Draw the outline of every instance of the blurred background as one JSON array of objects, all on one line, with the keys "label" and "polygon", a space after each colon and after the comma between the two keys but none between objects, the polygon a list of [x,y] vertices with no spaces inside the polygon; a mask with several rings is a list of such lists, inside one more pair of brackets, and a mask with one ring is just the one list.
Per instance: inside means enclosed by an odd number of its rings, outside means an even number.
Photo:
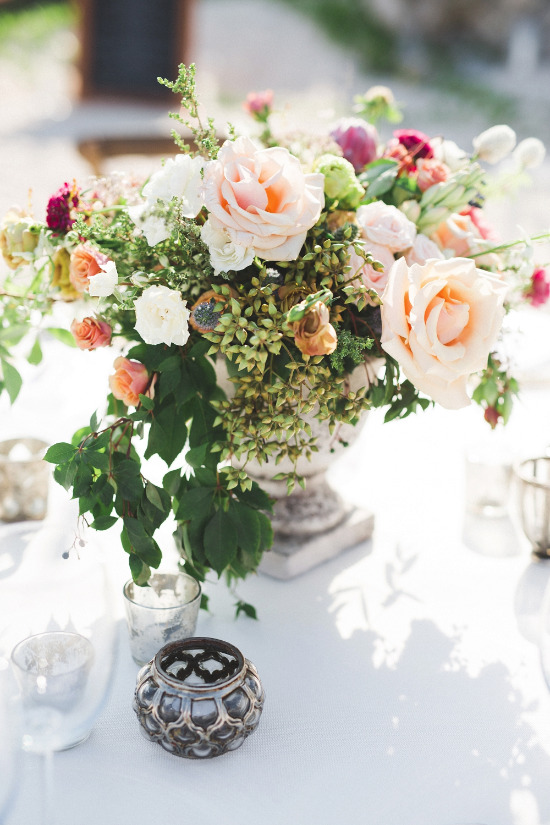
[{"label": "blurred background", "polygon": [[[520,139],[534,134],[550,145],[550,5],[547,0],[154,0],[0,0],[0,214],[13,205],[32,206],[35,216],[42,217],[48,197],[63,181],[121,168],[146,176],[170,150],[168,109],[177,107],[177,100],[155,81],[158,75],[175,78],[177,63],[195,61],[203,109],[215,118],[221,132],[228,120],[239,126],[247,122],[241,104],[248,92],[273,88],[281,126],[305,125],[323,130],[352,109],[354,96],[379,83],[391,86],[404,111],[404,126],[451,138],[469,151],[475,134],[495,123],[510,123]],[[550,171],[548,161],[537,173],[534,188],[520,192],[511,209],[494,206],[502,232],[543,231],[549,227]]]}]

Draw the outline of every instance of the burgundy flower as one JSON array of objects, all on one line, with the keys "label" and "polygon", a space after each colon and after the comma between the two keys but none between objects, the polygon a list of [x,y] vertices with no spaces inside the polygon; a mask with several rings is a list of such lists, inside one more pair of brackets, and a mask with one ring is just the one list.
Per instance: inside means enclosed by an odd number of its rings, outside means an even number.
[{"label": "burgundy flower", "polygon": [[79,190],[75,182],[70,186],[66,181],[60,188],[49,200],[47,206],[47,216],[46,221],[49,228],[58,232],[66,232],[71,228],[75,221],[71,215],[71,211],[79,206]]},{"label": "burgundy flower", "polygon": [[429,142],[429,137],[420,131],[412,129],[410,130],[403,129],[394,131],[394,136],[397,140],[407,151],[411,156],[417,159],[422,158],[429,158],[433,157],[433,150]]}]

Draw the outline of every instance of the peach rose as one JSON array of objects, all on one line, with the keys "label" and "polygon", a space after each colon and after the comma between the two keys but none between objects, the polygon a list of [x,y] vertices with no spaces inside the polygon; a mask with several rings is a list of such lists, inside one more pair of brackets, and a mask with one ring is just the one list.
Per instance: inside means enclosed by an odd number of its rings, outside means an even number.
[{"label": "peach rose", "polygon": [[409,266],[414,263],[423,264],[429,259],[433,258],[440,259],[444,259],[443,255],[437,244],[424,235],[420,233],[416,236],[413,246],[406,251],[404,256],[406,261]]},{"label": "peach rose", "polygon": [[249,138],[242,136],[233,141],[225,141],[216,160],[206,163],[204,177],[204,202],[217,224],[226,230],[232,242],[251,251],[265,260],[296,260],[308,231],[317,221],[324,206],[324,183],[322,174],[304,174],[299,160],[282,147],[258,149]]},{"label": "peach rose", "polygon": [[69,279],[77,291],[82,293],[87,291],[90,278],[98,274],[110,258],[87,244],[81,244],[75,248],[71,254],[69,273]]},{"label": "peach rose", "polygon": [[440,249],[449,251],[455,256],[466,256],[471,254],[474,250],[479,249],[479,242],[481,238],[479,231],[469,215],[464,215],[455,213],[438,226],[437,230],[431,235],[431,239],[437,244]]},{"label": "peach rose", "polygon": [[77,347],[83,350],[92,350],[109,345],[111,340],[112,330],[108,323],[99,319],[91,317],[86,317],[81,321],[73,320],[70,329],[76,343]]},{"label": "peach rose", "polygon": [[329,322],[330,314],[326,305],[322,301],[318,301],[306,311],[302,319],[291,324],[294,333],[296,346],[303,354],[311,356],[331,354],[337,347],[337,338],[335,330]]},{"label": "peach rose", "polygon": [[392,252],[400,252],[412,246],[416,235],[416,225],[406,217],[404,213],[394,206],[388,205],[381,201],[376,201],[359,207],[356,214],[356,221],[361,229],[362,237],[371,243],[386,247]]},{"label": "peach rose", "polygon": [[114,360],[115,373],[109,377],[109,386],[114,397],[120,400],[127,406],[137,406],[139,403],[139,394],[146,394],[149,383],[149,376],[146,367],[140,362],[120,356]]},{"label": "peach rose", "polygon": [[422,192],[436,184],[446,181],[450,173],[449,167],[444,163],[434,158],[426,158],[417,160],[418,177],[417,182],[419,187]]},{"label": "peach rose", "polygon": [[486,366],[489,354],[495,343],[504,315],[503,301],[507,288],[505,284],[485,271],[477,269],[474,261],[469,259],[431,260],[424,265],[414,264],[409,267],[404,258],[399,258],[391,269],[386,289],[382,297],[382,346],[389,355],[396,359],[406,377],[422,392],[444,407],[456,410],[471,403],[466,391],[469,377]]},{"label": "peach rose", "polygon": [[352,268],[349,275],[357,275],[357,281],[368,288],[374,289],[380,296],[384,290],[387,282],[388,274],[395,260],[392,252],[386,247],[371,243],[364,245],[367,252],[369,252],[375,261],[377,261],[383,265],[383,271],[378,271],[371,265],[365,262],[363,258],[355,252],[353,246],[351,246],[349,263]]}]

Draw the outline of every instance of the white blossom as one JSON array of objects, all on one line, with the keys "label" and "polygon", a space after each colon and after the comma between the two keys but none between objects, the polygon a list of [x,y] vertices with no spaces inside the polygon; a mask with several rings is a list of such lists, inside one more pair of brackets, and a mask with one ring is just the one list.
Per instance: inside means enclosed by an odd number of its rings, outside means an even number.
[{"label": "white blossom", "polygon": [[158,199],[169,204],[176,197],[181,203],[181,212],[184,217],[195,218],[202,208],[202,176],[201,171],[204,165],[204,160],[199,157],[193,158],[186,154],[181,154],[166,160],[162,168],[153,174],[143,190],[143,194],[147,202],[154,205]]},{"label": "white blossom", "polygon": [[136,316],[135,328],[145,343],[150,344],[184,345],[188,339],[189,335],[188,323],[190,312],[185,301],[179,292],[162,285],[152,285],[146,289],[134,304]]},{"label": "white blossom", "polygon": [[523,140],[517,145],[513,153],[513,158],[521,169],[531,169],[539,167],[544,160],[546,153],[545,147],[541,140],[535,137],[531,137]]},{"label": "white blossom", "polygon": [[89,278],[88,289],[90,296],[95,297],[106,297],[112,295],[118,283],[118,272],[114,261],[109,261],[102,266],[100,272]]},{"label": "white blossom", "polygon": [[220,272],[239,271],[250,265],[254,259],[254,250],[249,247],[245,247],[233,241],[224,227],[214,218],[210,216],[201,229],[201,237],[203,241],[209,248],[210,260],[216,275]]},{"label": "white blossom", "polygon": [[513,149],[516,143],[516,134],[510,127],[504,124],[500,124],[489,128],[473,139],[473,144],[476,155],[479,159],[492,164],[497,163],[509,155]]}]

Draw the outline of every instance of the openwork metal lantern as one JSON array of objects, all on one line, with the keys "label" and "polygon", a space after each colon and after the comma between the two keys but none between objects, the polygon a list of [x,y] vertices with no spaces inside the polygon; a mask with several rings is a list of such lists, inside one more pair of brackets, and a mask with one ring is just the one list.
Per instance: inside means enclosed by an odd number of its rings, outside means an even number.
[{"label": "openwork metal lantern", "polygon": [[257,727],[264,704],[264,692],[256,669],[235,646],[220,640],[201,637],[172,642],[163,647],[151,662],[141,669],[138,675],[133,706],[146,736],[169,752],[185,758],[210,758],[238,748]]},{"label": "openwork metal lantern", "polygon": [[518,484],[519,506],[522,527],[525,534],[531,543],[533,556],[542,559],[550,559],[550,455],[523,460],[516,469]]}]

